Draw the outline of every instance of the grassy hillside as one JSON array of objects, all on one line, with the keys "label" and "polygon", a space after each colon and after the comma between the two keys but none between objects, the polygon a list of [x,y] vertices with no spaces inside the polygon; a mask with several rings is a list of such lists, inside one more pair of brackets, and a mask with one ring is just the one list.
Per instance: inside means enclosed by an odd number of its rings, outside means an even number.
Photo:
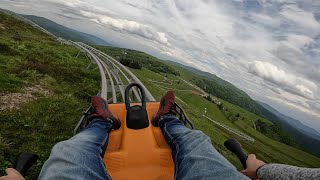
[{"label": "grassy hillside", "polygon": [[[223,142],[229,138],[234,137],[239,139],[238,137],[221,129],[202,117],[205,108],[207,108],[206,116],[207,116],[217,121],[247,134],[255,138],[256,140],[253,144],[243,141],[241,141],[246,151],[250,153],[254,153],[258,155],[258,157],[268,162],[273,162],[284,163],[301,166],[312,167],[319,167],[320,163],[319,158],[297,149],[276,141],[269,138],[257,131],[253,128],[251,120],[261,119],[265,122],[273,124],[261,117],[247,111],[247,110],[224,101],[222,101],[227,108],[231,111],[238,112],[243,119],[232,122],[222,113],[216,105],[197,95],[189,92],[176,91],[178,98],[183,101],[178,100],[178,103],[184,107],[189,117],[195,124],[197,129],[201,130],[210,136],[215,147],[225,156],[240,169],[241,166],[237,159],[223,147]],[[166,75],[171,79],[177,78],[167,74],[162,74],[160,75],[143,68],[142,70],[131,69],[142,81],[151,92],[159,100],[165,91],[154,84],[150,82],[150,78],[159,80],[163,79]],[[172,88],[176,89],[193,90],[193,88],[186,84],[181,83],[179,84],[174,84],[163,89],[168,89]]]},{"label": "grassy hillside", "polygon": [[290,124],[286,123],[280,118],[269,111],[255,101],[250,98],[247,94],[230,83],[212,74],[205,72],[203,72],[193,68],[169,61],[162,61],[154,57],[139,51],[125,49],[112,47],[107,47],[95,46],[99,49],[105,52],[121,62],[125,58],[133,62],[140,63],[144,68],[157,73],[165,73],[179,76],[199,87],[208,93],[245,109],[250,112],[256,114],[261,117],[253,120],[255,121],[260,119],[263,117],[274,123],[274,124],[268,126],[263,121],[256,121],[258,127],[257,130],[263,133],[267,136],[273,139],[284,143],[291,146],[297,147],[319,156],[320,151],[317,145],[320,141],[312,138],[306,134],[300,132],[296,129],[290,126]]},{"label": "grassy hillside", "polygon": [[268,105],[260,102],[261,105],[272,112],[279,117],[281,117],[282,121],[278,123],[284,124],[283,125],[284,129],[289,132],[292,136],[292,137],[296,139],[299,144],[300,148],[301,148],[314,154],[320,157],[320,151],[319,146],[320,148],[320,138],[319,133],[315,130],[307,126],[306,126],[299,121],[295,119],[286,116],[280,113]]},{"label": "grassy hillside", "polygon": [[245,93],[229,83],[224,81],[213,75],[208,75],[208,73],[201,73],[206,75],[204,77],[198,78],[194,77],[190,81],[206,91],[206,92],[214,95],[231,103],[239,106],[245,109],[269,120],[275,124],[272,131],[275,132],[279,132],[277,136],[271,135],[276,138],[273,138],[289,145],[298,147],[308,152],[316,155],[320,158],[320,140],[313,137],[310,131],[300,131],[299,129],[300,125],[296,126],[292,125],[295,121],[291,119],[289,122],[284,119],[280,116],[278,116],[270,111],[269,110],[253,100]]},{"label": "grassy hillside", "polygon": [[[131,69],[145,85],[158,101],[167,89],[175,89],[178,98],[177,102],[184,107],[189,117],[194,123],[197,129],[201,130],[210,136],[216,149],[222,154],[240,169],[241,169],[241,165],[235,156],[234,156],[224,148],[223,144],[226,139],[233,137],[238,138],[248,153],[255,153],[258,157],[267,162],[283,163],[300,166],[311,167],[320,167],[320,159],[303,151],[274,140],[261,133],[254,128],[253,123],[258,119],[269,126],[274,125],[273,123],[268,120],[245,109],[218,98],[217,99],[222,102],[225,109],[229,109],[227,113],[223,110],[220,110],[217,105],[192,92],[198,90],[181,80],[191,80],[195,77],[199,77],[199,75],[191,72],[181,67],[175,66],[168,62],[160,61],[154,57],[147,59],[156,59],[156,61],[164,64],[162,66],[169,65],[177,71],[178,71],[180,76],[175,76],[170,73],[155,72],[143,66],[141,69]],[[219,122],[244,133],[248,134],[256,140],[253,144],[247,142],[240,139],[236,136],[218,127],[213,123],[202,117],[202,113],[203,115],[206,107],[207,111],[205,115]],[[123,53],[118,48],[104,47],[99,49],[113,55],[116,59],[120,60]],[[228,117],[226,113],[239,114],[239,118],[235,119]],[[127,52],[126,56],[128,56],[128,50]]]},{"label": "grassy hillside", "polygon": [[304,133],[308,134],[313,137],[320,140],[320,132],[319,132],[311,127],[307,126],[303,124],[298,120],[287,116],[281,113],[269,105],[265,103],[257,101],[260,104],[268,110],[274,114],[280,117],[284,120],[289,123],[300,131]]},{"label": "grassy hillside", "polygon": [[[70,46],[62,45],[47,35],[7,15],[0,13],[0,96],[1,100],[0,109],[0,120],[1,124],[0,133],[0,175],[4,174],[4,169],[10,166],[18,153],[24,151],[31,151],[40,155],[40,160],[31,170],[27,179],[36,179],[44,162],[48,157],[53,145],[72,136],[72,131],[82,113],[88,106],[89,97],[98,92],[100,79],[98,71],[94,66],[88,67],[89,61],[82,55],[78,56],[78,50]],[[189,117],[194,123],[197,129],[201,130],[210,136],[215,147],[240,170],[241,165],[237,158],[223,147],[223,142],[231,137],[238,138],[247,152],[257,154],[258,158],[268,162],[276,162],[308,167],[320,167],[320,159],[307,153],[269,138],[252,127],[252,120],[258,119],[272,126],[272,123],[263,118],[240,107],[219,99],[228,111],[219,109],[217,105],[194,93],[197,89],[182,80],[191,80],[194,74],[180,67],[172,67],[155,58],[140,52],[134,51],[134,56],[129,50],[126,55],[131,58],[138,56],[142,59],[149,56],[148,61],[143,62],[141,69],[131,69],[135,73],[158,100],[168,88],[176,89],[178,99],[177,102],[184,107]],[[253,137],[256,141],[252,144],[244,141],[224,130],[202,117],[205,108],[208,110],[205,115],[217,121]],[[229,113],[240,115],[236,119],[230,118]],[[154,69],[153,65],[158,69]]]},{"label": "grassy hillside", "polygon": [[0,12],[0,121],[1,125],[0,132],[0,176],[4,174],[4,169],[11,166],[17,154],[24,151],[31,151],[40,155],[40,161],[31,169],[30,174],[27,179],[36,179],[44,162],[48,157],[52,147],[56,143],[72,136],[72,131],[81,116],[81,114],[89,105],[88,101],[90,96],[96,94],[99,90],[99,83],[100,77],[98,71],[92,68],[86,69],[89,62],[83,55],[76,58],[78,50],[70,46],[62,45],[52,38],[28,25]]},{"label": "grassy hillside", "polygon": [[95,36],[85,33],[80,32],[66,27],[56,23],[48,19],[41,17],[30,15],[22,15],[22,16],[39,25],[43,28],[55,35],[57,36],[68,40],[79,41],[86,43],[94,44],[98,45],[111,46],[111,44]]},{"label": "grassy hillside", "polygon": [[131,65],[134,61],[135,64],[139,64],[137,68],[134,67],[129,65],[129,67],[132,67],[136,69],[140,69],[143,67],[157,73],[166,73],[176,75],[180,75],[178,71],[177,71],[173,68],[169,66],[164,64],[154,57],[139,51],[129,49],[117,48],[105,46],[94,46],[105,52],[109,55],[117,59],[124,64],[127,65],[127,61],[131,61]]}]

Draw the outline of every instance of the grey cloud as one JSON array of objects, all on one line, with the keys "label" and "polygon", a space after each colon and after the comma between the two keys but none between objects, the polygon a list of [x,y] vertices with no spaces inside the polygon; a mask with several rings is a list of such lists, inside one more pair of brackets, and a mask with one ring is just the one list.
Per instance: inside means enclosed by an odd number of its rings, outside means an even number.
[{"label": "grey cloud", "polygon": [[[320,91],[316,84],[320,84],[320,66],[319,62],[320,50],[319,12],[320,6],[319,1],[287,0],[243,0],[239,1],[229,0],[207,0],[191,1],[179,0],[175,1],[169,0],[143,0],[139,1],[111,0],[107,1],[99,0],[92,1],[86,0],[77,1],[51,0],[38,1],[34,0],[17,1],[21,9],[24,4],[29,13],[52,18],[71,27],[76,27],[80,30],[92,33],[106,39],[111,40],[120,46],[150,52],[157,56],[175,60],[218,75],[233,83],[253,96],[261,100],[265,96],[275,96],[279,99],[294,98],[289,94],[297,94],[302,97],[301,103],[308,101],[313,102],[320,98]],[[272,70],[269,65],[265,65],[266,61],[278,68]],[[1,3],[0,6],[10,8],[10,3]],[[262,68],[257,68],[257,61],[262,62]],[[70,19],[70,18],[79,18],[78,22]],[[63,14],[68,17],[61,20]],[[314,107],[310,106],[311,110],[317,111]],[[284,105],[282,109],[291,108]],[[83,26],[87,23],[92,27]],[[301,111],[302,116],[307,113]],[[279,76],[283,70],[283,76]],[[12,2],[7,0],[3,2]]]},{"label": "grey cloud", "polygon": [[315,93],[318,89],[317,85],[313,82],[296,76],[281,69],[280,69],[276,66],[268,62],[254,61],[256,62],[251,63],[249,67],[249,72],[258,76],[264,79],[265,80],[278,85],[278,87],[283,89],[289,92],[305,97],[309,99],[313,99],[315,97]]},{"label": "grey cloud", "polygon": [[275,93],[280,95],[281,94],[279,89],[278,88],[270,87],[271,90]]},{"label": "grey cloud", "polygon": [[54,13],[55,15],[61,17],[72,20],[81,20],[81,18],[73,16],[72,14],[62,13]]},{"label": "grey cloud", "polygon": [[148,14],[155,15],[156,15],[156,11],[154,11],[151,9],[146,8],[142,6],[137,3],[129,2],[127,2],[128,5],[138,9],[141,10],[142,10],[148,13]]},{"label": "grey cloud", "polygon": [[280,42],[277,47],[272,53],[279,58],[287,63],[297,65],[304,63],[302,61],[302,52],[298,49],[290,44],[282,42]]},{"label": "grey cloud", "polygon": [[316,101],[307,101],[307,103],[312,109],[316,109],[320,114],[320,100]]}]

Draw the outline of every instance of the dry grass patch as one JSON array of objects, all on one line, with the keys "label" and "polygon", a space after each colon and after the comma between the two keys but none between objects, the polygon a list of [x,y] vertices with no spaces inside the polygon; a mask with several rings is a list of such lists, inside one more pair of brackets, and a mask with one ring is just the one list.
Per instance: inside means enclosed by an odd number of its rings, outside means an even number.
[{"label": "dry grass patch", "polygon": [[51,91],[44,88],[40,85],[35,85],[33,86],[25,87],[21,89],[21,92],[13,93],[0,93],[0,111],[8,111],[19,110],[21,106],[22,105],[34,100],[38,99],[40,97],[47,97],[53,94],[52,93]]},{"label": "dry grass patch", "polygon": [[7,28],[5,25],[0,23],[0,30],[6,30]]}]

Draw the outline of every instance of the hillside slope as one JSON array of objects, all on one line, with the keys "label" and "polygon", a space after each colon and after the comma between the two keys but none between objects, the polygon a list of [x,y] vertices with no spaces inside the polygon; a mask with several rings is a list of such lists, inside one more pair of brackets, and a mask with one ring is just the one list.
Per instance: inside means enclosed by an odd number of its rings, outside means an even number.
[{"label": "hillside slope", "polygon": [[277,123],[281,124],[284,129],[290,133],[296,140],[299,144],[301,148],[311,152],[312,153],[318,156],[320,156],[320,136],[318,132],[311,128],[302,124],[301,122],[297,120],[284,115],[279,112],[270,106],[264,103],[260,102],[259,101],[260,104],[271,112],[278,116],[280,121],[275,121],[275,123]]},{"label": "hillside slope", "polygon": [[[117,57],[121,57],[120,61],[127,61],[126,65],[136,62],[135,66],[142,67],[142,66],[152,71],[160,73],[168,72],[170,74],[179,75],[179,72],[170,67],[172,65],[185,69],[199,76],[196,78],[188,79],[188,80],[204,90],[208,93],[225,100],[231,103],[239,106],[247,110],[265,118],[276,124],[281,128],[287,131],[296,141],[300,148],[317,155],[320,156],[320,149],[318,145],[320,142],[319,138],[310,137],[307,133],[297,129],[301,126],[292,126],[287,122],[285,117],[276,115],[260,104],[250,98],[247,94],[230,83],[210,73],[201,71],[181,64],[169,61],[166,62],[169,66],[162,66],[160,62],[157,58],[135,50],[116,48],[108,47],[110,44],[100,39],[88,34],[83,33],[67,28],[47,19],[41,17],[26,15],[23,16],[36,23],[56,35],[68,39],[85,42],[90,44],[103,45],[108,45],[103,47],[103,50],[107,52],[112,56]],[[296,144],[293,139],[289,140],[285,134],[283,138],[275,138],[283,142],[292,145]]]},{"label": "hillside slope", "polygon": [[61,25],[54,22],[48,19],[41,17],[30,15],[20,15],[22,16],[37,24],[51,33],[57,36],[68,40],[79,41],[86,43],[98,45],[112,46],[111,44],[95,36],[85,33],[74,30]]},{"label": "hillside slope", "polygon": [[294,127],[301,132],[305,134],[320,140],[320,133],[314,129],[310,127],[305,125],[298,120],[285,115],[281,113],[269,105],[265,103],[261,102],[257,102],[260,104],[265,108],[282,119],[282,120],[286,120],[284,121],[291,124],[290,125]]},{"label": "hillside slope", "polygon": [[[143,63],[141,69],[131,69],[138,77],[155,97],[158,101],[167,89],[174,89],[177,95],[177,103],[185,109],[189,117],[194,123],[197,129],[201,130],[211,137],[213,143],[217,150],[221,153],[236,166],[241,170],[241,165],[236,157],[226,150],[223,145],[224,141],[232,137],[236,138],[240,140],[245,150],[250,153],[255,153],[260,158],[267,162],[273,162],[290,164],[299,166],[312,167],[320,167],[320,159],[303,151],[279,142],[269,138],[255,129],[252,124],[258,119],[270,126],[274,124],[262,117],[250,112],[245,109],[218,98],[217,99],[224,104],[225,110],[221,110],[217,104],[215,104],[200,96],[201,92],[194,93],[197,89],[182,80],[188,81],[196,77],[200,76],[179,66],[173,65],[166,61],[162,61],[156,58],[142,52],[139,52],[139,57],[143,56],[151,61],[156,61],[165,64],[161,66],[170,65],[174,70],[179,72],[179,76],[176,76],[170,73],[154,71],[143,66]],[[251,136],[256,140],[253,144],[243,140],[237,136],[221,128],[203,117],[202,113],[214,120]],[[124,49],[111,47],[97,47],[101,50],[111,55],[119,61],[125,56],[134,58],[132,60],[136,59],[134,54],[138,54],[134,50],[132,55],[130,51]]]},{"label": "hillside slope", "polygon": [[[274,123],[278,125],[292,137],[296,142],[298,147],[320,157],[320,142],[318,133],[314,132],[315,130],[308,128],[296,120],[290,119],[286,116],[282,115],[278,112],[273,110],[267,106],[258,103],[250,98],[247,94],[228,82],[223,80],[216,76],[212,74],[195,69],[191,67],[185,66],[178,63],[172,62],[168,62],[171,64],[182,68],[201,76],[203,76],[199,78],[189,77],[189,80],[193,82],[198,86],[207,92],[233,104],[237,105],[249,111],[265,118]],[[290,145],[294,145],[295,143],[285,138],[281,141]],[[296,121],[296,125],[292,124]],[[313,136],[309,134],[313,132]]]},{"label": "hillside slope", "polygon": [[36,165],[29,170],[29,176],[25,179],[37,179],[38,175],[43,164],[49,156],[51,149],[57,142],[68,139],[72,136],[72,131],[81,116],[81,114],[89,105],[88,101],[91,95],[95,95],[99,90],[100,75],[93,65],[89,68],[87,68],[90,63],[86,57],[82,55],[77,56],[79,52],[76,48],[59,43],[55,39],[25,23],[0,12],[0,121],[1,125],[0,132],[0,176],[5,174],[4,170],[12,165],[18,153],[23,152],[33,152],[39,155],[40,159]]},{"label": "hillside slope", "polygon": [[[193,82],[198,86],[203,89],[207,92],[225,100],[229,102],[239,106],[247,110],[256,114],[264,117],[270,120],[273,119],[277,119],[278,117],[273,114],[257,103],[249,96],[243,91],[239,89],[230,83],[210,73],[201,71],[197,69],[190,67],[175,62],[167,61],[170,63],[176,66],[181,67],[190,71],[198,75],[202,76],[202,78],[198,79],[194,79]],[[210,87],[206,86],[210,84]]]},{"label": "hillside slope", "polygon": [[[0,98],[9,97],[21,100],[12,107],[12,103],[7,103],[6,107],[0,106],[0,120],[1,124],[0,133],[0,176],[4,174],[4,169],[11,166],[16,155],[23,151],[31,151],[40,155],[40,161],[30,171],[30,175],[25,179],[36,179],[44,162],[48,158],[51,149],[55,143],[67,139],[72,136],[72,131],[82,113],[89,105],[88,101],[90,96],[96,94],[99,90],[100,77],[97,68],[89,62],[83,54],[78,55],[79,51],[73,47],[60,44],[52,38],[29,25],[15,19],[0,12]],[[176,89],[179,104],[184,107],[189,117],[194,123],[197,129],[201,130],[209,136],[217,150],[222,154],[240,170],[242,166],[235,156],[223,147],[223,142],[231,137],[238,138],[247,152],[256,154],[260,158],[267,162],[275,162],[307,167],[320,167],[320,159],[303,151],[273,140],[267,137],[252,127],[252,120],[259,119],[264,122],[270,124],[266,119],[248,111],[240,107],[219,99],[228,111],[219,109],[217,105],[194,93],[196,89],[180,79],[181,78],[188,80],[196,75],[184,69],[175,66],[171,67],[172,72],[168,73],[160,71],[168,68],[166,64],[155,58],[150,57],[149,62],[140,69],[131,69],[135,73],[158,100],[168,88]],[[254,137],[256,141],[252,144],[242,140],[233,134],[218,127],[201,116],[204,112],[207,116],[230,127]],[[155,70],[146,69],[154,60],[160,68]],[[172,74],[177,71],[181,74],[179,78]],[[141,58],[150,55],[138,53]],[[228,115],[236,113],[240,115],[235,117]],[[160,85],[151,81],[159,81]],[[167,80],[173,83],[169,86]],[[203,111],[207,108],[207,114]],[[27,99],[25,95],[32,98]]]}]

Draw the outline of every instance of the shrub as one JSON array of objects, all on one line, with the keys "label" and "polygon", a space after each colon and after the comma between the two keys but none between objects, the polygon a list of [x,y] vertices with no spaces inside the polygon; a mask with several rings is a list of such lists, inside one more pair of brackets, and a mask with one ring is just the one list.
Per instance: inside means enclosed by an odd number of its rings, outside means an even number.
[{"label": "shrub", "polygon": [[140,63],[131,59],[123,58],[121,58],[120,61],[120,63],[128,67],[136,69],[140,69],[141,71],[142,65]]},{"label": "shrub", "polygon": [[12,48],[8,45],[4,43],[1,43],[0,41],[0,54],[5,55],[13,56],[14,55],[20,54],[19,51],[16,50]]}]

